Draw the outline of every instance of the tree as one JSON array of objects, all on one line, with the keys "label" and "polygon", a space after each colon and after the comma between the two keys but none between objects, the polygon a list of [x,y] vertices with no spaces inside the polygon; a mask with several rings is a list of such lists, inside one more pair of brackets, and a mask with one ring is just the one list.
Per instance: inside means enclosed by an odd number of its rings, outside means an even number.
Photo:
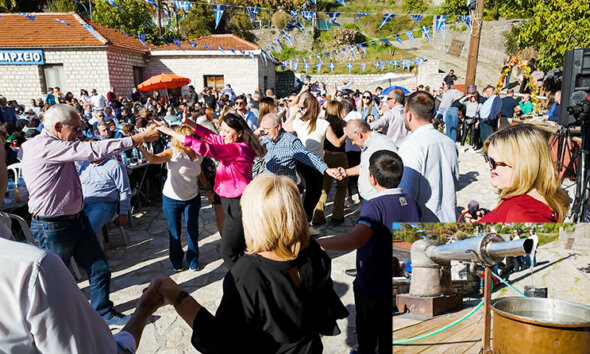
[{"label": "tree", "polygon": [[16,6],[16,0],[0,0],[0,10],[3,11],[9,11],[14,7]]},{"label": "tree", "polygon": [[[120,6],[121,10],[116,7],[109,4],[103,0],[93,0],[93,20],[107,27],[125,31],[131,34],[142,33],[147,35],[147,40],[153,43],[162,43],[158,38],[157,29],[151,18],[154,7],[145,1],[129,0],[117,0],[116,3]],[[174,33],[163,33],[163,36],[169,38],[174,37]]]},{"label": "tree", "polygon": [[538,66],[544,70],[562,66],[564,52],[571,49],[590,46],[590,1],[553,0],[551,1],[539,1],[530,12],[533,16],[520,28],[515,31],[519,48],[534,47],[539,55],[537,59]]},{"label": "tree", "polygon": [[408,13],[421,13],[425,12],[428,8],[428,3],[424,0],[402,0],[402,9]]},{"label": "tree", "polygon": [[47,5],[50,11],[53,12],[67,12],[76,11],[79,5],[74,2],[70,0],[48,0]]}]

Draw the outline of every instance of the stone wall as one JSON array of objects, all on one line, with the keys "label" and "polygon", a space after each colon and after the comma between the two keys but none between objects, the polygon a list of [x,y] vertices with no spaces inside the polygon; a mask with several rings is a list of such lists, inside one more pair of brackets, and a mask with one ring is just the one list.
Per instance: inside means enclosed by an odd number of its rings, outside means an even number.
[{"label": "stone wall", "polygon": [[252,30],[251,32],[256,38],[252,41],[263,49],[267,49],[269,44],[278,37],[279,37],[283,45],[294,48],[295,50],[302,51],[310,50],[312,47],[314,39],[313,31],[313,27],[307,27],[305,33],[302,33],[298,30],[294,30],[286,32],[293,42],[293,46],[288,45],[281,34],[276,28],[270,29]]},{"label": "stone wall", "polygon": [[[134,75],[134,67],[140,67],[145,68],[147,61],[147,54],[128,52],[130,51],[124,51],[114,48],[109,48],[107,51],[107,58],[109,69],[109,74],[110,86],[114,87],[114,91],[116,95],[127,96],[135,86]],[[150,76],[141,78],[143,81]]]},{"label": "stone wall", "polygon": [[[252,93],[258,88],[263,88],[264,76],[267,76],[268,88],[275,88],[275,67],[270,61],[266,67],[257,56],[255,61],[248,57],[237,56],[211,55],[206,56],[202,55],[197,56],[179,55],[152,55],[149,59],[149,63],[145,71],[146,77],[162,73],[174,73],[191,79],[191,84],[194,85],[196,90],[200,92],[205,84],[204,75],[224,75],[224,83],[230,83],[236,94],[247,93]],[[182,88],[188,92],[188,87]]]},{"label": "stone wall", "polygon": [[575,230],[571,232],[566,231],[562,228],[560,228],[559,233],[559,244],[561,248],[565,248],[570,238],[574,239],[571,250],[590,250],[590,223],[581,223],[575,225]]},{"label": "stone wall", "polygon": [[[43,49],[43,53],[46,64],[63,64],[65,84],[60,88],[63,93],[70,91],[77,97],[82,88],[89,90],[95,88],[101,93],[106,94],[110,87],[107,59],[106,48],[85,48],[59,49]],[[28,104],[30,99],[44,97],[47,88],[43,78],[43,71],[42,66],[30,65],[0,65],[0,93],[4,95],[9,99],[15,99],[20,103]]]}]

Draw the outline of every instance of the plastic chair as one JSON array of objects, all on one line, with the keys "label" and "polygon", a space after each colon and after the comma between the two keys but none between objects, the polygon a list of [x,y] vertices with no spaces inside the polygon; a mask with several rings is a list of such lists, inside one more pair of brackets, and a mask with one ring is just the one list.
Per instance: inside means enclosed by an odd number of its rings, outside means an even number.
[{"label": "plastic chair", "polygon": [[[7,225],[10,229],[14,220],[16,221],[20,227],[25,238],[27,243],[34,246],[38,246],[37,242],[32,234],[29,226],[23,218],[17,215],[3,212],[0,212],[0,221]],[[71,268],[75,278],[77,280],[81,279],[81,274],[77,265],[75,261],[72,256],[71,263]]]},{"label": "plastic chair", "polygon": [[7,166],[7,170],[10,171],[12,171],[13,175],[13,180],[15,184],[18,183],[19,178],[21,174],[21,163],[19,162]]}]

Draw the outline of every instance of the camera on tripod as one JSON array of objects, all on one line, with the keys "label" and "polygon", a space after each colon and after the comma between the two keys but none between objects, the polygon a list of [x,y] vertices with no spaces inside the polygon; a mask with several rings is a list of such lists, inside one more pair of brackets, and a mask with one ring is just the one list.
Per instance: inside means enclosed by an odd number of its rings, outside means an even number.
[{"label": "camera on tripod", "polygon": [[585,94],[585,99],[574,104],[574,106],[567,107],[568,113],[575,118],[577,124],[584,125],[590,123],[590,102],[587,97],[588,95],[583,91],[578,91],[577,93]]}]

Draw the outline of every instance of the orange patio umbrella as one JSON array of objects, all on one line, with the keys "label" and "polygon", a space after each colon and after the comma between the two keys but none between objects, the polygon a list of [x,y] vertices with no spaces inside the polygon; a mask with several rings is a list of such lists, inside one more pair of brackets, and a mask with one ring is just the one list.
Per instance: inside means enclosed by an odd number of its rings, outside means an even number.
[{"label": "orange patio umbrella", "polygon": [[164,74],[164,73],[152,77],[138,85],[138,89],[142,91],[150,91],[170,89],[181,87],[189,84],[191,81],[190,79],[173,74],[168,73]]}]

